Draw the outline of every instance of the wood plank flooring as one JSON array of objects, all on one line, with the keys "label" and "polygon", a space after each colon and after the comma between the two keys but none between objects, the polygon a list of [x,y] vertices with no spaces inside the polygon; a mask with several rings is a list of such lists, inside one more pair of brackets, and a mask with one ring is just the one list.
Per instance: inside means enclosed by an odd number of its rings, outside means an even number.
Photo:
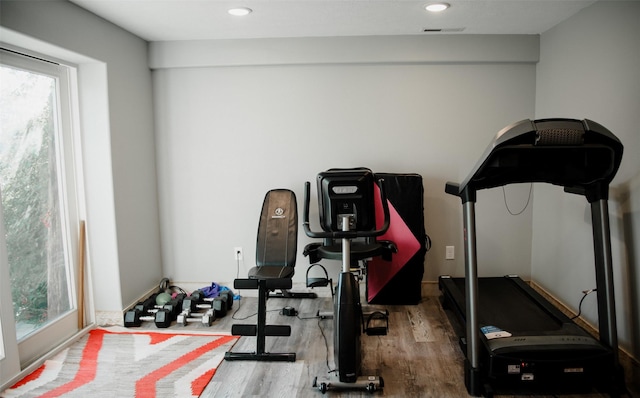
[{"label": "wood plank flooring", "polygon": [[[419,304],[411,306],[383,306],[390,312],[390,326],[387,336],[362,336],[363,373],[383,376],[385,388],[372,396],[400,397],[468,397],[463,378],[463,355],[458,345],[458,339],[454,326],[440,304],[438,292],[424,296]],[[332,303],[328,296],[315,299],[289,299],[273,298],[268,300],[267,324],[291,325],[292,331],[291,337],[267,337],[265,349],[269,352],[295,352],[298,360],[290,362],[223,361],[201,397],[322,397],[321,391],[311,386],[315,377],[321,379],[329,377],[328,371],[333,368],[333,321],[329,319],[319,319],[315,317],[318,310],[330,312]],[[256,318],[257,299],[253,297],[243,297],[239,306],[236,300],[231,314],[217,320],[211,328],[191,323],[187,328],[200,328],[204,330],[229,332],[233,323],[255,324]],[[256,337],[242,337],[231,351],[252,352],[256,350]],[[372,395],[363,391],[329,391],[328,396],[355,397]],[[299,313],[295,317],[282,315],[281,311],[284,306],[294,307]],[[591,394],[578,397],[599,397],[607,395]],[[232,313],[235,318],[250,317],[245,320],[232,320]]]}]

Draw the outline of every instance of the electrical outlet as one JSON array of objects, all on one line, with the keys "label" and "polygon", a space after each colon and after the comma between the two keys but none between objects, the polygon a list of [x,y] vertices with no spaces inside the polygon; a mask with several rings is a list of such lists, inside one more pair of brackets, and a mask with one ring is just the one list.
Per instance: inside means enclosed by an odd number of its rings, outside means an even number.
[{"label": "electrical outlet", "polygon": [[237,260],[243,260],[243,252],[242,247],[235,247],[234,250],[234,259]]},{"label": "electrical outlet", "polygon": [[453,246],[446,246],[446,250],[445,259],[447,260],[451,260],[455,259],[455,247]]}]

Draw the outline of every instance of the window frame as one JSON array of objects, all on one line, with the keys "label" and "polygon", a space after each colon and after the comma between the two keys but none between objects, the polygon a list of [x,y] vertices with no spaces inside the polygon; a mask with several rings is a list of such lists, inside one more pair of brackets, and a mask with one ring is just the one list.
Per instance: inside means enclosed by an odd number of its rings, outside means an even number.
[{"label": "window frame", "polygon": [[[10,368],[16,359],[13,344],[17,345],[18,361],[21,369],[25,369],[49,353],[58,346],[78,333],[79,326],[78,299],[77,295],[79,283],[76,266],[78,262],[79,230],[80,221],[84,218],[85,209],[79,112],[77,69],[75,65],[63,63],[48,57],[31,54],[25,51],[18,51],[0,42],[0,62],[4,65],[57,78],[56,103],[54,112],[57,134],[55,144],[59,188],[64,192],[60,197],[60,206],[67,277],[69,289],[70,310],[57,319],[47,323],[36,332],[28,335],[19,341],[15,340],[15,321],[12,316],[2,322],[2,327],[6,333],[0,336],[5,349],[5,358],[0,360],[7,360]],[[9,307],[13,315],[12,300],[7,303],[1,300],[0,305]],[[0,236],[0,248],[5,249],[5,233]],[[0,266],[6,266],[8,275],[8,265],[0,261]],[[13,334],[7,329],[13,329]]]}]

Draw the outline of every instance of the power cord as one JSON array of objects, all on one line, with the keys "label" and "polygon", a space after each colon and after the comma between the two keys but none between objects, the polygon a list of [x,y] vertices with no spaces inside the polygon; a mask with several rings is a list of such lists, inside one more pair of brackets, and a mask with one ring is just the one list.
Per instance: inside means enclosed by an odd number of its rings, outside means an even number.
[{"label": "power cord", "polygon": [[332,373],[336,371],[335,369],[331,369],[331,368],[329,364],[329,346],[327,338],[324,332],[324,330],[321,324],[321,321],[329,318],[323,318],[318,316],[318,326],[324,340],[326,350],[326,354],[325,358],[326,364],[328,371],[327,373]]},{"label": "power cord", "polygon": [[328,318],[324,318],[319,315],[317,315],[306,317],[300,317],[298,312],[292,307],[287,306],[281,309],[280,315],[290,316],[294,316],[301,320],[305,320],[318,319],[318,326],[323,338],[325,345],[326,351],[325,359],[327,368],[329,373],[335,372],[335,369],[331,369],[329,362],[329,346],[328,341],[321,323],[322,320]]},{"label": "power cord", "polygon": [[[240,320],[242,319],[235,318],[235,314],[240,310],[242,298],[241,294],[238,292],[237,296],[238,298],[238,306],[232,315],[232,319]],[[236,259],[237,266],[236,275],[236,279],[239,279],[239,274],[240,260],[238,259]]]},{"label": "power cord", "polygon": [[530,183],[529,192],[526,204],[525,205],[519,212],[512,212],[507,202],[505,186],[503,185],[502,187],[503,195],[505,206],[507,210],[511,215],[516,216],[521,214],[525,211],[529,204],[531,199],[532,189],[533,185],[534,184]]},{"label": "power cord", "polygon": [[[239,307],[241,306],[238,306],[238,308],[232,315],[232,319],[237,320],[245,320],[247,319],[255,316],[258,315],[258,312],[251,314],[241,318],[236,317],[236,314],[240,308]],[[274,309],[272,310],[268,310],[266,311],[267,313],[272,312],[278,312],[282,310]]]},{"label": "power cord", "polygon": [[582,291],[583,295],[579,303],[577,316],[576,315],[570,319],[573,320],[577,318],[581,315],[581,310],[582,304],[585,298],[591,293],[597,291],[597,288],[593,288],[593,289],[584,290]]}]

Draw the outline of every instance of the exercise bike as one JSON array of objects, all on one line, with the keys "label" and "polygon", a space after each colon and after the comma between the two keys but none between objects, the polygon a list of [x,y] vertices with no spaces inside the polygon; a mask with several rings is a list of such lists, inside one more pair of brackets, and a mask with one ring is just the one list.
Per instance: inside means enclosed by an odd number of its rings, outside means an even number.
[{"label": "exercise bike", "polygon": [[384,382],[381,376],[361,376],[361,331],[364,326],[358,279],[352,267],[374,256],[381,256],[389,261],[393,252],[398,251],[392,241],[377,241],[375,238],[385,233],[389,227],[390,219],[389,211],[381,180],[378,184],[384,217],[382,228],[376,229],[374,177],[370,169],[358,168],[356,169],[331,169],[318,175],[317,185],[320,223],[323,231],[317,232],[310,229],[309,219],[310,183],[306,182],[303,227],[307,236],[314,238],[323,238],[323,243],[312,243],[306,246],[303,254],[308,255],[312,265],[322,259],[342,260],[342,268],[338,278],[333,308],[334,330],[334,359],[339,381],[314,379],[313,386],[323,393],[332,389],[363,389],[371,393],[384,388]]}]

